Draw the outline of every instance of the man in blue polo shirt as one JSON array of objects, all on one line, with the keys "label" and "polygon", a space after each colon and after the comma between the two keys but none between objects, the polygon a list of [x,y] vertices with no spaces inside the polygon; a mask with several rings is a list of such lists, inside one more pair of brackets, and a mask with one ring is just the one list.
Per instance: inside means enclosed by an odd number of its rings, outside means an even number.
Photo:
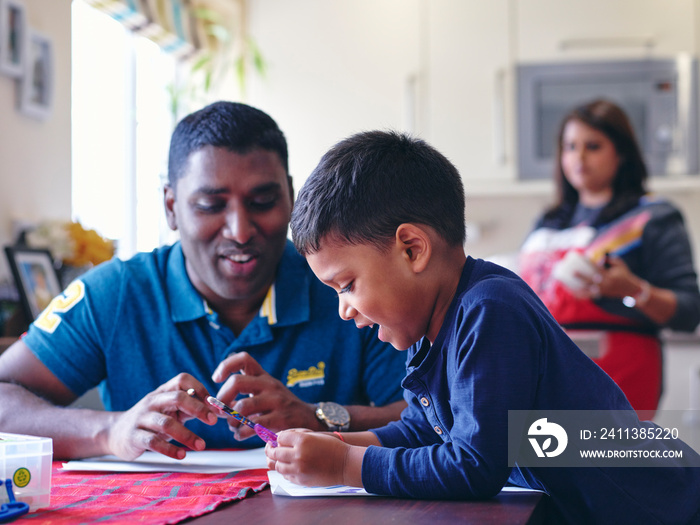
[{"label": "man in blue polo shirt", "polygon": [[[109,454],[132,460],[148,449],[179,459],[190,449],[260,446],[262,442],[246,427],[233,420],[218,420],[219,413],[203,401],[210,393],[272,431],[298,426],[320,430],[364,430],[397,419],[403,406],[400,382],[405,372],[403,356],[377,339],[375,327],[356,327],[337,318],[337,295],[318,281],[286,237],[293,201],[293,188],[288,172],[286,140],[274,121],[267,114],[243,104],[218,102],[186,117],[177,125],[172,138],[164,200],[169,227],[180,232],[180,242],[123,261],[115,259],[94,269],[69,285],[32,324],[26,335],[0,356],[0,423],[4,431],[53,437],[55,457],[70,458]],[[107,411],[63,408],[97,384]]]}]

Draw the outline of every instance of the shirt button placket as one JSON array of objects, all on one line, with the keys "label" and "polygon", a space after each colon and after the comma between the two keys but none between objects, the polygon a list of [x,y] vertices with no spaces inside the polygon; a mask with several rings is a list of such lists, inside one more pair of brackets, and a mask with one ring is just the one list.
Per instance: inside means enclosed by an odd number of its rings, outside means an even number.
[{"label": "shirt button placket", "polygon": [[[420,402],[423,407],[427,408],[431,405],[429,399],[425,396],[420,397]],[[442,435],[443,431],[440,426],[436,425],[435,424],[434,429],[434,430],[438,435]]]}]

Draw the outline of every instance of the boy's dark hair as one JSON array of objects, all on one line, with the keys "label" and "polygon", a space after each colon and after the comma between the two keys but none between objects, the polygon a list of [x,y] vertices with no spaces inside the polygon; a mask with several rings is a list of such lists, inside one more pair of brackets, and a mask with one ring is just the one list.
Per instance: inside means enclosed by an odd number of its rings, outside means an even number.
[{"label": "boy's dark hair", "polygon": [[220,101],[211,104],[183,118],[176,127],[171,138],[168,165],[168,180],[171,187],[175,188],[176,182],[185,172],[189,156],[198,149],[207,146],[220,147],[239,154],[245,154],[257,149],[262,149],[277,153],[286,172],[288,172],[288,150],[284,135],[274,120],[268,115],[260,110],[241,103]]},{"label": "boy's dark hair", "polygon": [[448,159],[424,141],[396,132],[371,131],[356,134],[338,143],[324,155],[299,192],[292,214],[291,227],[294,244],[302,255],[317,252],[325,235],[332,234],[352,244],[373,244],[383,250],[394,237],[398,226],[404,223],[415,223],[433,227],[450,245],[463,244],[465,240],[465,201],[462,181],[456,168]]}]

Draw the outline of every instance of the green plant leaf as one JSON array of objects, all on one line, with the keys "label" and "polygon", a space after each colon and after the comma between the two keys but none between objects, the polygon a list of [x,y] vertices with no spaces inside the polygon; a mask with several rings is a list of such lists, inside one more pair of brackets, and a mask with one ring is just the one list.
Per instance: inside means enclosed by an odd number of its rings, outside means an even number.
[{"label": "green plant leaf", "polygon": [[214,23],[221,24],[225,21],[222,15],[216,11],[208,8],[196,8],[193,12],[196,17],[204,21]]},{"label": "green plant leaf", "polygon": [[196,72],[205,67],[209,65],[212,61],[212,57],[209,53],[201,56],[191,67],[191,72]]},{"label": "green plant leaf", "polygon": [[[216,10],[204,6],[193,10],[194,15],[201,21],[205,33],[213,48],[203,50],[190,64],[189,76],[184,85],[185,89],[173,89],[169,91],[171,103],[171,108],[175,114],[184,105],[191,106],[193,101],[198,102],[205,102],[206,94],[216,87],[229,73],[233,67],[233,73],[238,82],[241,94],[245,94],[246,78],[251,70],[264,77],[267,69],[267,64],[263,54],[255,41],[250,37],[243,35],[237,35],[233,28],[229,27],[229,21]],[[246,38],[240,47],[234,45],[242,38]]]},{"label": "green plant leaf", "polygon": [[267,68],[267,64],[265,59],[260,50],[257,44],[250,36],[247,40],[247,43],[252,55],[252,61],[255,69],[261,76],[265,76]]},{"label": "green plant leaf", "polygon": [[221,42],[229,42],[231,39],[231,34],[229,30],[225,26],[217,24],[212,24],[207,27],[207,34],[215,38]]},{"label": "green plant leaf", "polygon": [[242,93],[245,91],[245,79],[246,75],[245,60],[245,56],[239,56],[235,62],[236,76],[238,80],[240,89]]}]

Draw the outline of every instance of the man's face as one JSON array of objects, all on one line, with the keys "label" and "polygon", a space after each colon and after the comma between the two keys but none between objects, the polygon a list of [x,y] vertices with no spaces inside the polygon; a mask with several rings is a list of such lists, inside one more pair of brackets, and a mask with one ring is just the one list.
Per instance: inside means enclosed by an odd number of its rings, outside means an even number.
[{"label": "man's face", "polygon": [[255,303],[261,301],[274,279],[277,266],[284,249],[292,207],[292,188],[278,154],[260,148],[244,155],[207,145],[191,154],[184,174],[176,183],[176,188],[165,188],[166,214],[170,228],[179,231],[189,277],[197,290],[213,305],[218,307],[231,306],[231,302]]}]

